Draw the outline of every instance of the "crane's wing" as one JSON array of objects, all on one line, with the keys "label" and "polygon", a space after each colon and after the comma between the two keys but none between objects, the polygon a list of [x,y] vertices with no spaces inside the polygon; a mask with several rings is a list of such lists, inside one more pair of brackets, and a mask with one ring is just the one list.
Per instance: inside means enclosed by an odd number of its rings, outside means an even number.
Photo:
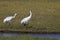
[{"label": "crane's wing", "polygon": [[12,16],[8,16],[10,17],[6,17],[3,21],[3,22],[10,21],[12,18]]}]

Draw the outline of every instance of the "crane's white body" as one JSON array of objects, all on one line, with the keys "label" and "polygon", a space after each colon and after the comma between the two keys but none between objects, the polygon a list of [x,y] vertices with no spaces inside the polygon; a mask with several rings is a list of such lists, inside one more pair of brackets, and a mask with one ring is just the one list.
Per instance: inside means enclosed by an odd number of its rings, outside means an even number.
[{"label": "crane's white body", "polygon": [[30,9],[30,15],[28,17],[24,18],[21,20],[21,24],[28,24],[28,22],[31,18],[32,17],[32,13]]},{"label": "crane's white body", "polygon": [[17,14],[15,12],[14,16],[10,16],[6,17],[3,21],[3,23],[9,22],[14,18],[15,18]]}]

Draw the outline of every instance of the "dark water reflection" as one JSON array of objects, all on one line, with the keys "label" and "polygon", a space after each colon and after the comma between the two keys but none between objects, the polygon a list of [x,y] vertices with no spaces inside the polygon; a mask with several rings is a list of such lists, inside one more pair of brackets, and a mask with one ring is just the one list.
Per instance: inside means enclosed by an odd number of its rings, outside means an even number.
[{"label": "dark water reflection", "polygon": [[24,35],[35,37],[46,38],[44,37],[54,38],[58,38],[56,39],[60,40],[60,34],[26,34],[22,33],[24,34],[20,33],[0,33],[0,36],[8,37],[13,36],[26,36]]}]

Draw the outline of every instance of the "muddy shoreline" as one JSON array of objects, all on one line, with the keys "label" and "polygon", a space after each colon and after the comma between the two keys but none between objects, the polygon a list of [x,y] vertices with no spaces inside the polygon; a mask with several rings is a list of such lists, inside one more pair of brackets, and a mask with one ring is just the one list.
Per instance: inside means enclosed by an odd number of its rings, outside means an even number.
[{"label": "muddy shoreline", "polygon": [[37,31],[27,30],[19,30],[7,29],[0,29],[0,32],[3,33],[24,33],[28,34],[26,33],[38,34],[60,34],[60,32],[58,31],[49,31],[45,30],[39,31],[41,30]]}]

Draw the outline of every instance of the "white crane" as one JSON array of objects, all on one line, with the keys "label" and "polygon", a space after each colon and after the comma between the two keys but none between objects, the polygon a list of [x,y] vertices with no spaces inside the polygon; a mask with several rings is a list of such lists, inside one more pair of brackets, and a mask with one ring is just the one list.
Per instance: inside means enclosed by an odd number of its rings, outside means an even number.
[{"label": "white crane", "polygon": [[14,16],[10,16],[6,17],[3,21],[3,23],[7,23],[11,21],[12,19],[16,17],[17,13],[15,13]]},{"label": "white crane", "polygon": [[25,27],[26,23],[27,25],[32,16],[32,13],[30,9],[30,15],[28,17],[24,18],[21,20],[21,24],[24,24]]}]

